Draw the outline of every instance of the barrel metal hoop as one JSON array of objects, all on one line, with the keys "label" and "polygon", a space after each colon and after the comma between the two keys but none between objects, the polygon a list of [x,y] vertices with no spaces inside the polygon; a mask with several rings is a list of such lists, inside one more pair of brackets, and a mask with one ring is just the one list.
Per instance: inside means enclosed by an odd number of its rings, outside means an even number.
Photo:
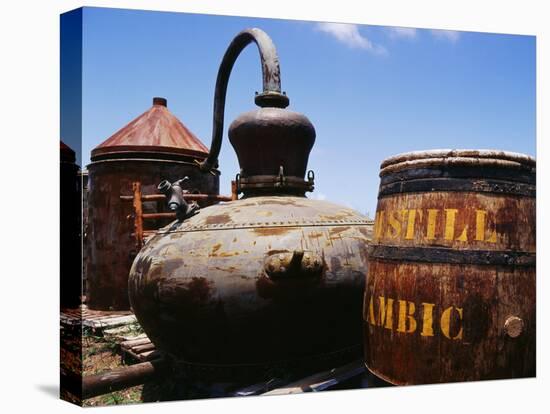
[{"label": "barrel metal hoop", "polygon": [[369,259],[377,259],[393,261],[420,262],[451,264],[495,265],[520,266],[536,266],[536,253],[507,251],[477,250],[459,250],[447,248],[419,247],[386,246],[382,245],[370,245],[368,249]]},{"label": "barrel metal hoop", "polygon": [[536,197],[536,185],[508,181],[485,179],[439,179],[424,179],[408,181],[402,181],[381,185],[379,191],[379,197],[402,193],[427,192],[438,191],[461,192],[469,192],[488,193],[508,195],[528,197]]},{"label": "barrel metal hoop", "polygon": [[446,168],[421,168],[401,170],[387,174],[381,175],[381,185],[385,185],[396,182],[411,181],[423,179],[447,179],[451,180],[460,179],[468,179],[473,181],[488,180],[498,180],[513,183],[522,183],[536,185],[536,175],[534,171],[517,170],[512,173],[508,170],[495,168],[477,168],[473,167],[467,168],[463,166],[449,166]]}]

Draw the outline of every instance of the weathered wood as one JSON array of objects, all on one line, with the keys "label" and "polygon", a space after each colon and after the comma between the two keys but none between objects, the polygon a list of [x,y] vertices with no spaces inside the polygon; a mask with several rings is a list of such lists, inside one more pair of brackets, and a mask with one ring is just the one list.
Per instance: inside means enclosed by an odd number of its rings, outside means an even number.
[{"label": "weathered wood", "polygon": [[155,350],[155,346],[152,342],[141,345],[137,345],[132,347],[132,350],[137,353],[142,353],[147,351],[151,351]]},{"label": "weathered wood", "polygon": [[492,160],[490,152],[458,151],[461,157],[454,159],[454,155],[432,152],[427,156],[417,153],[395,157],[383,164],[373,240],[369,249],[369,263],[364,302],[365,358],[369,370],[385,381],[400,385],[535,376],[535,266],[536,260],[535,161],[519,154],[494,153]]},{"label": "weathered wood", "polygon": [[132,182],[133,197],[134,217],[134,231],[136,243],[136,251],[139,251],[141,249],[143,242],[143,218],[142,201],[141,182]]},{"label": "weathered wood", "polygon": [[99,329],[110,328],[130,324],[136,323],[138,321],[134,315],[128,315],[124,316],[110,317],[98,319],[83,319],[81,323],[84,326],[89,327],[95,329]]},{"label": "weathered wood", "polygon": [[165,367],[165,363],[163,359],[157,359],[157,360],[141,363],[115,370],[106,373],[82,377],[82,398],[86,399],[124,389],[142,384],[149,379],[161,374]]},{"label": "weathered wood", "polygon": [[124,348],[130,348],[151,343],[150,339],[146,337],[141,337],[143,338],[139,338],[121,342],[121,347]]}]

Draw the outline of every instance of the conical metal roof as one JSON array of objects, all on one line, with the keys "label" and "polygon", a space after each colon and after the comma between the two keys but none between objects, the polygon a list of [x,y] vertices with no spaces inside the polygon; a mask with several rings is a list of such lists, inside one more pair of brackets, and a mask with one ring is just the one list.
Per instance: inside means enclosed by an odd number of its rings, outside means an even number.
[{"label": "conical metal roof", "polygon": [[185,125],[168,110],[166,99],[155,97],[151,108],[136,118],[105,141],[92,150],[91,161],[119,158],[146,158],[183,160],[197,159],[201,160],[207,157],[208,149]]},{"label": "conical metal roof", "polygon": [[60,158],[61,162],[72,163],[74,163],[76,159],[76,155],[74,150],[72,149],[62,141],[60,139]]}]

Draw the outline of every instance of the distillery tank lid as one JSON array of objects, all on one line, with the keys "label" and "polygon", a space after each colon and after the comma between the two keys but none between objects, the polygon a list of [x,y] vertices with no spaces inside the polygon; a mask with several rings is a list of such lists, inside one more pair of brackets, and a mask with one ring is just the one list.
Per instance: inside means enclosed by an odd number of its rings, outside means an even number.
[{"label": "distillery tank lid", "polygon": [[483,168],[504,168],[526,170],[534,170],[536,166],[536,160],[532,157],[528,155],[520,153],[497,150],[481,149],[482,150],[464,149],[433,149],[435,150],[415,151],[403,153],[385,159],[381,164],[380,176],[382,176],[404,170],[428,168],[447,166],[461,166],[474,168],[478,167]]},{"label": "distillery tank lid", "polygon": [[130,158],[148,158],[178,160],[204,160],[208,155],[208,148],[175,116],[168,110],[166,98],[154,97],[152,107],[129,123],[92,150],[91,161],[98,161],[107,159]]}]

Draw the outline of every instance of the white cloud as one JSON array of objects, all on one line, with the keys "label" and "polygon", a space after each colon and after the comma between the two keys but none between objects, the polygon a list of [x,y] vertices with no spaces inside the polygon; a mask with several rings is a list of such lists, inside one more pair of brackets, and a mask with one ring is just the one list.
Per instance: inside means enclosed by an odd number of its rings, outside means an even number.
[{"label": "white cloud", "polygon": [[310,198],[316,200],[326,200],[326,195],[323,193],[319,193],[313,192]]},{"label": "white cloud", "polygon": [[374,44],[366,37],[361,34],[357,25],[352,24],[334,23],[317,23],[317,29],[330,35],[337,39],[337,40],[351,48],[356,48],[366,50],[376,54],[386,54],[387,52],[385,48],[379,45]]},{"label": "white cloud", "polygon": [[403,38],[412,39],[416,37],[417,33],[417,29],[413,28],[399,27],[389,27],[388,30],[389,36],[392,38]]},{"label": "white cloud", "polygon": [[437,38],[450,41],[452,43],[456,43],[458,40],[460,36],[460,32],[456,31],[448,30],[431,30],[432,35]]}]

